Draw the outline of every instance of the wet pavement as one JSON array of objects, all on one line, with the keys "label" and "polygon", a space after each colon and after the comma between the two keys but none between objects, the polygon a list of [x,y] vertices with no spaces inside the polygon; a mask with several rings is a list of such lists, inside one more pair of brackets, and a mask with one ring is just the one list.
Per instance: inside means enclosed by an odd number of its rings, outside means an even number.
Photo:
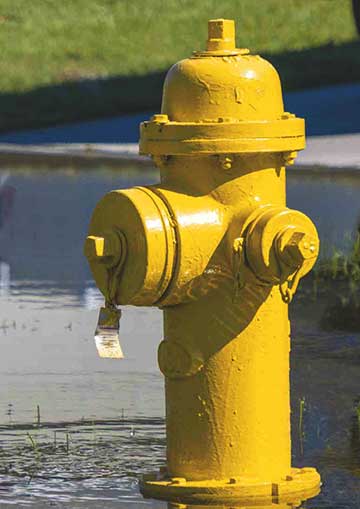
[{"label": "wet pavement", "polygon": [[[156,170],[130,167],[119,172],[102,169],[78,172],[68,169],[51,172],[28,169],[3,171],[0,177],[0,340],[2,350],[0,368],[0,507],[129,508],[165,509],[167,504],[143,499],[138,493],[137,480],[141,473],[158,469],[165,461],[164,401],[162,378],[157,368],[156,357],[157,346],[162,338],[162,315],[158,309],[125,307],[123,312],[121,335],[125,360],[98,359],[93,338],[101,296],[94,286],[82,252],[82,246],[91,212],[99,198],[111,189],[156,182]],[[360,333],[323,331],[320,323],[328,303],[325,290],[314,294],[312,283],[306,280],[291,306],[292,328],[292,425],[294,466],[310,465],[318,468],[324,482],[321,495],[303,504],[308,509],[354,509],[360,507],[360,422],[357,412],[360,399]],[[289,172],[288,204],[310,215],[318,226],[322,242],[322,258],[331,257],[335,250],[351,251],[359,221],[359,184],[355,177],[333,179],[325,176],[303,176]]]}]

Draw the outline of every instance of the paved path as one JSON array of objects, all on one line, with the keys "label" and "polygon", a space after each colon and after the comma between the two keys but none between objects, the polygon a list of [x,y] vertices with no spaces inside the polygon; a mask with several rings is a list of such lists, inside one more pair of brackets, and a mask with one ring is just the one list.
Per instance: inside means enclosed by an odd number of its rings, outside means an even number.
[{"label": "paved path", "polygon": [[[284,99],[286,110],[306,119],[308,142],[308,148],[300,154],[296,162],[297,166],[311,167],[315,166],[342,168],[360,168],[360,84],[351,84],[289,93],[285,94]],[[136,159],[139,122],[152,116],[152,111],[141,114],[131,115],[44,129],[12,133],[0,135],[0,158],[9,157],[30,156],[38,158],[44,157],[82,159],[80,158],[106,159],[110,160],[122,158],[126,160]]]},{"label": "paved path", "polygon": [[330,167],[334,169],[343,169],[349,170],[354,169],[360,170],[360,133],[357,134],[309,137],[307,141],[307,146],[305,150],[300,152],[296,161],[296,166],[302,166],[308,168],[316,166],[321,167]]},{"label": "paved path", "polygon": [[286,110],[294,113],[298,116],[306,119],[307,136],[334,135],[356,133],[360,133],[360,84],[349,84],[347,85],[340,85],[317,89],[313,89],[285,94],[284,99]]}]

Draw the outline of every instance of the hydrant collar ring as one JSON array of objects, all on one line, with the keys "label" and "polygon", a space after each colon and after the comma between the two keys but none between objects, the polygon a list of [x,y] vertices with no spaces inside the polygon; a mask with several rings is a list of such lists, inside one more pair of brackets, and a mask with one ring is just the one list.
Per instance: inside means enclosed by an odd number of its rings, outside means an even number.
[{"label": "hydrant collar ring", "polygon": [[162,155],[184,155],[205,154],[271,152],[289,152],[301,150],[305,147],[304,119],[299,118],[281,118],[273,120],[249,121],[236,121],[235,119],[206,122],[174,122],[165,119],[166,115],[161,115],[161,122],[156,120],[141,123],[139,151],[140,154]]}]

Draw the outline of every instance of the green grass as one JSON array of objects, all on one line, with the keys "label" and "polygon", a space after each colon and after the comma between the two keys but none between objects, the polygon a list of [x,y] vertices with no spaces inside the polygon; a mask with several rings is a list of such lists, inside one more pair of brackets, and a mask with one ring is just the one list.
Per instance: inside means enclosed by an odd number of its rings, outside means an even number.
[{"label": "green grass", "polygon": [[0,35],[1,57],[0,92],[0,128],[5,129],[53,123],[156,108],[160,102],[163,73],[174,62],[191,54],[192,50],[204,48],[208,19],[219,17],[236,19],[238,45],[267,56],[279,69],[286,89],[360,80],[360,46],[357,42],[350,0],[200,0],[51,0],[0,0]]}]

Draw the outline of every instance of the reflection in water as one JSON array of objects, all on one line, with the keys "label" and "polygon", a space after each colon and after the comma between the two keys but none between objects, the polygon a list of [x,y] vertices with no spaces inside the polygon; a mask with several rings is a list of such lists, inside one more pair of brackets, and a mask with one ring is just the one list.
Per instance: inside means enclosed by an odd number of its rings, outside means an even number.
[{"label": "reflection in water", "polygon": [[177,503],[168,503],[167,509],[295,509],[300,507],[301,503],[291,504],[292,503],[268,504],[264,505],[263,503],[257,504],[243,504],[239,505],[235,504],[227,505],[192,505]]},{"label": "reflection in water", "polygon": [[3,297],[8,296],[10,289],[10,285],[11,281],[10,276],[10,265],[4,261],[0,261],[0,297]]},{"label": "reflection in water", "polygon": [[56,507],[63,507],[62,503],[69,502],[71,507],[96,507],[120,507],[128,509],[128,505],[118,505],[123,501],[133,508],[148,505],[158,509],[165,507],[163,503],[144,503],[137,491],[137,478],[144,469],[158,468],[163,464],[164,450],[164,419],[128,419],[122,417],[116,420],[90,421],[80,422],[76,424],[58,423],[50,425],[34,426],[9,425],[1,427],[2,445],[0,464],[0,506],[5,507],[7,502],[22,508],[22,504],[37,507],[49,507],[45,505],[51,500]]},{"label": "reflection in water", "polygon": [[[164,406],[163,381],[157,367],[156,351],[162,336],[162,316],[157,309],[128,307],[122,321],[122,336],[125,359],[121,362],[98,359],[92,338],[102,297],[91,281],[82,246],[91,212],[100,198],[109,190],[156,182],[157,174],[148,169],[143,173],[130,168],[121,172],[9,172],[0,179],[0,340],[2,351],[0,358],[0,432],[1,444],[0,467],[0,506],[43,507],[53,504],[63,508],[139,509],[144,507],[166,509],[166,503],[142,499],[138,492],[137,479],[141,472],[153,471],[163,465],[165,454]],[[322,495],[305,503],[308,509],[358,509],[360,505],[359,480],[346,462],[339,459],[349,445],[349,424],[360,384],[360,340],[357,334],[322,333],[318,326],[321,302],[316,305],[305,293],[296,297],[291,307],[293,346],[292,368],[294,465],[316,464],[321,472],[324,484]],[[360,188],[357,180],[311,179],[293,175],[289,172],[289,206],[302,210],[316,219],[321,236],[341,244],[345,222],[350,231],[356,230]],[[354,467],[359,453],[359,436],[353,420],[351,455]],[[299,444],[299,401],[305,397],[302,453]],[[41,426],[37,422],[37,406],[41,410]],[[170,504],[168,508],[181,509],[182,505]],[[283,509],[280,504],[264,508]]]},{"label": "reflection in water", "polygon": [[350,436],[350,464],[352,469],[360,476],[360,398],[356,398],[354,402],[354,414],[351,419]]},{"label": "reflection in water", "polygon": [[83,242],[86,234],[91,213],[102,196],[113,189],[126,187],[141,183],[153,184],[157,177],[156,172],[149,169],[144,173],[134,168],[128,170],[124,169],[120,174],[114,171],[86,172],[27,172],[15,171],[0,175],[0,258],[10,264],[14,283],[29,288],[29,283],[33,285],[35,297],[41,289],[60,289],[77,298],[80,306],[83,292],[92,278],[83,254]]},{"label": "reflection in water", "polygon": [[290,168],[287,174],[287,198],[288,206],[306,213],[314,222],[319,232],[321,242],[320,253],[320,259],[332,258],[334,251],[339,250],[346,253],[350,252],[358,229],[360,210],[359,202],[360,188],[360,181],[358,176],[322,175],[303,175],[299,172],[292,173]]},{"label": "reflection in water", "polygon": [[6,222],[10,219],[13,209],[15,198],[16,190],[13,186],[6,184],[6,183],[10,176],[10,172],[0,174],[0,230],[5,226]]},{"label": "reflection in water", "polygon": [[3,249],[2,243],[6,242],[6,236],[3,238],[2,232],[7,224],[11,219],[15,200],[16,189],[12,185],[8,185],[7,182],[10,176],[9,171],[4,173],[0,174],[0,239],[1,243],[0,252],[0,297],[8,296],[10,288],[10,264],[1,258],[1,253]]},{"label": "reflection in water", "polygon": [[103,296],[96,286],[88,286],[84,288],[81,300],[81,304],[88,310],[98,310],[103,304],[104,300]]}]

